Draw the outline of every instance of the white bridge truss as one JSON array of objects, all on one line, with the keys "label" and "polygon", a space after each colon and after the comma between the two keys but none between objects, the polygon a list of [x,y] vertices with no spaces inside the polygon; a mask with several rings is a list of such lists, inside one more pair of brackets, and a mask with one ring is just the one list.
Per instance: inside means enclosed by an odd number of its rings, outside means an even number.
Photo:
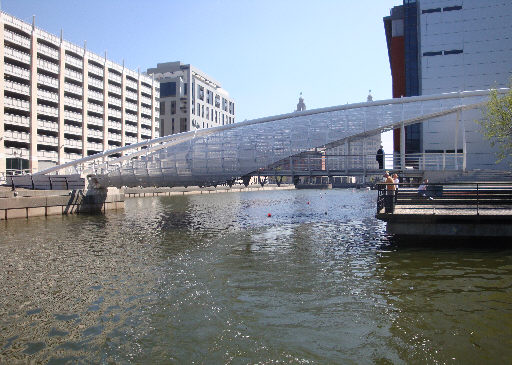
[{"label": "white bridge truss", "polygon": [[[288,157],[319,147],[332,147],[343,144],[347,139],[359,139],[445,115],[456,113],[458,119],[464,110],[480,108],[488,101],[489,90],[394,99],[338,106],[292,113],[252,120],[208,129],[204,129],[162,137],[111,150],[38,172],[37,174],[74,174],[79,173],[94,177],[101,186],[171,186],[208,185],[226,182],[268,167]],[[509,89],[499,89],[500,94]],[[405,156],[402,148],[402,162]]]}]

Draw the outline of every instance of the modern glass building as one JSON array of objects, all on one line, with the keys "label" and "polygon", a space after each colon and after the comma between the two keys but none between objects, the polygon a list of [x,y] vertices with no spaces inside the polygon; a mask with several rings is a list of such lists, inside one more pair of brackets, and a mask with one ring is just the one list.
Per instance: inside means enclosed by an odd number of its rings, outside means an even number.
[{"label": "modern glass building", "polygon": [[26,169],[33,172],[114,148],[131,144],[159,136],[157,96],[159,92],[159,83],[150,77],[124,67],[86,49],[63,39],[62,35],[56,36],[23,21],[0,11],[0,90],[2,94],[0,101],[0,176],[8,170]]},{"label": "modern glass building", "polygon": [[[512,72],[512,2],[505,0],[404,0],[403,5],[392,8],[389,16],[384,17],[384,26],[386,35],[392,78],[393,97],[425,95],[506,87],[510,87]],[[440,152],[451,153],[467,153],[468,168],[492,169],[497,168],[506,168],[507,162],[497,165],[489,152],[493,149],[483,138],[476,120],[481,119],[481,111],[463,112],[458,121],[453,116],[429,121],[420,125],[409,126],[405,130],[405,145],[406,153]],[[400,130],[394,130],[394,149],[397,153],[400,148]]]}]

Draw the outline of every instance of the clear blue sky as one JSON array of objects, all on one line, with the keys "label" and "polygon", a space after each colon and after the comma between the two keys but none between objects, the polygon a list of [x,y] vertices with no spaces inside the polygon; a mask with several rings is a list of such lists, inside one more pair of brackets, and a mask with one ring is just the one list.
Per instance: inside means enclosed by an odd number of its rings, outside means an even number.
[{"label": "clear blue sky", "polygon": [[388,15],[391,7],[402,4],[402,0],[367,0],[363,1],[341,0],[211,0],[189,1],[167,0],[0,0],[3,11],[29,22],[36,16],[36,26],[58,35],[62,29],[67,40],[80,45],[86,40],[88,49],[101,55],[107,50],[109,59],[121,63],[124,58],[126,67],[143,71],[157,63],[178,60],[195,66],[219,81],[235,100],[237,121],[290,112],[294,109],[302,91],[308,109],[365,101],[370,88],[375,100],[391,98],[391,77],[382,17]]}]

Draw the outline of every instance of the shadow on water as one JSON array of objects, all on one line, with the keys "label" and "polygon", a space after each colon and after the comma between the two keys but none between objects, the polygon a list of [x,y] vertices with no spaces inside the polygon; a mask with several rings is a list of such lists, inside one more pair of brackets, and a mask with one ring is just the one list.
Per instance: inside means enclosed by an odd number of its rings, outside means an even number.
[{"label": "shadow on water", "polygon": [[486,251],[498,251],[503,250],[508,251],[512,250],[512,246],[509,237],[495,237],[491,238],[469,237],[437,236],[387,235],[383,242],[383,248],[394,250],[406,249],[427,250],[456,250],[461,252],[468,251],[477,251],[481,250]]}]

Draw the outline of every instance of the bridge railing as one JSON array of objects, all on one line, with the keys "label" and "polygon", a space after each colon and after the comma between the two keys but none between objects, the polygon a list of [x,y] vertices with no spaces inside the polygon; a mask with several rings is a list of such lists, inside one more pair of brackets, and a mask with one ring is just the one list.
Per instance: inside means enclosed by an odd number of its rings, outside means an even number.
[{"label": "bridge railing", "polygon": [[[497,210],[507,211],[511,216],[512,202],[512,182],[481,182],[467,183],[453,182],[451,183],[411,183],[389,184],[381,183],[377,184],[378,195],[377,200],[377,214],[388,213],[394,213],[396,208],[404,208],[411,214],[431,214],[442,213],[447,214],[470,215],[491,214]],[[389,188],[395,186],[394,190]]]},{"label": "bridge railing", "polygon": [[[318,153],[305,154],[290,157],[282,160],[277,163],[272,165],[269,169],[275,169],[291,171],[316,171],[320,170],[331,171],[375,170],[380,169],[375,154],[324,154],[317,152]],[[462,170],[464,165],[464,158],[463,153],[414,153],[410,154],[405,154],[405,169],[432,170]],[[401,157],[399,153],[393,154],[386,154],[384,160],[383,169],[393,170],[397,170],[401,169],[400,159]]]}]

